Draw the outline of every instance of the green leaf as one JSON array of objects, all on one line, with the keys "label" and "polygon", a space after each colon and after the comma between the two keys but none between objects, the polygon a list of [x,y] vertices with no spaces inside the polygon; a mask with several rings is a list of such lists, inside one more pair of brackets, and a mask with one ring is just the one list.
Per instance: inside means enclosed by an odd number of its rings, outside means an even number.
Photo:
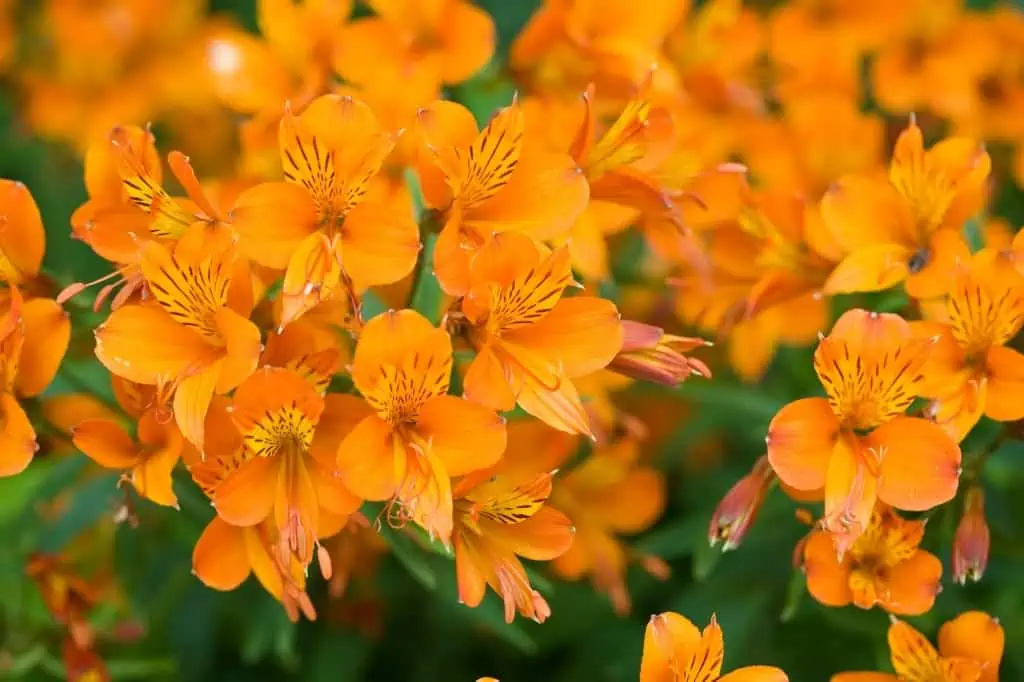
[{"label": "green leaf", "polygon": [[40,543],[41,549],[48,552],[57,552],[81,533],[98,522],[105,516],[110,516],[114,509],[114,501],[120,493],[117,487],[119,473],[104,472],[81,485],[71,493],[71,502],[58,519],[50,524],[41,536]]},{"label": "green leaf", "polygon": [[437,577],[435,571],[426,561],[422,549],[418,547],[414,541],[402,532],[394,530],[384,524],[380,534],[389,544],[396,559],[420,585],[429,591],[434,591],[437,586]]}]

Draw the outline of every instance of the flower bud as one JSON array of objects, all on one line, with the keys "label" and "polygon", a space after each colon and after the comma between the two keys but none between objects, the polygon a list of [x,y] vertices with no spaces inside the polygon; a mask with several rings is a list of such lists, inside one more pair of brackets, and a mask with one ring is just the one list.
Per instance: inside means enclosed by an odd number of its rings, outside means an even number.
[{"label": "flower bud", "polygon": [[968,580],[976,582],[981,579],[987,565],[990,543],[990,532],[984,516],[984,496],[980,486],[975,485],[969,488],[966,494],[963,515],[957,528],[954,540],[952,557],[953,575],[955,581],[963,586]]},{"label": "flower bud", "polygon": [[634,378],[668,386],[676,386],[695,374],[709,379],[712,373],[704,362],[684,355],[697,348],[712,345],[704,339],[666,334],[661,328],[633,321],[622,321],[624,340],[620,351],[608,366],[609,370]]},{"label": "flower bud", "polygon": [[767,494],[775,480],[775,475],[765,454],[757,460],[750,473],[738,481],[723,498],[714,512],[709,526],[708,537],[710,543],[713,547],[719,542],[723,542],[723,552],[737,548],[757,515]]}]

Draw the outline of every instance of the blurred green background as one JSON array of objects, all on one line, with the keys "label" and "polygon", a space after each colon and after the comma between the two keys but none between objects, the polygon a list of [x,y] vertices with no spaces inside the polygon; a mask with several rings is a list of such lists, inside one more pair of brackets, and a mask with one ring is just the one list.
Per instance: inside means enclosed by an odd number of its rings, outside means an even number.
[{"label": "blurred green background", "polygon": [[[185,474],[176,481],[181,513],[142,503],[137,508],[139,527],[113,524],[112,511],[124,494],[115,488],[116,474],[100,472],[83,457],[40,457],[23,476],[0,480],[0,641],[12,679],[50,680],[62,677],[58,632],[23,570],[29,551],[59,551],[86,530],[99,526],[95,542],[113,533],[111,560],[131,611],[145,624],[146,634],[136,643],[102,647],[113,679],[242,681],[291,679],[309,682],[346,682],[350,680],[470,681],[486,674],[506,681],[621,682],[637,679],[644,628],[651,613],[679,611],[701,626],[716,612],[726,634],[726,670],[753,663],[781,666],[794,682],[820,682],[839,670],[888,669],[885,612],[821,607],[807,595],[801,573],[792,569],[792,549],[807,529],[794,519],[794,504],[776,489],[739,550],[723,555],[707,546],[707,525],[718,500],[763,452],[766,425],[781,404],[820,391],[810,364],[811,349],[783,349],[760,384],[744,385],[719,368],[714,380],[662,391],[666,411],[672,401],[686,401],[693,409],[652,457],[666,470],[670,499],[662,521],[635,541],[637,548],[666,559],[673,576],[663,583],[633,567],[628,578],[634,613],[623,619],[586,583],[571,584],[541,577],[539,584],[554,614],[543,626],[521,620],[505,625],[498,600],[490,593],[482,607],[473,611],[457,604],[453,566],[446,558],[423,552],[398,535],[387,535],[394,549],[384,556],[372,581],[356,583],[349,592],[347,615],[380,627],[358,629],[327,607],[315,623],[290,624],[279,605],[252,581],[226,595],[206,588],[190,574],[191,547],[213,512]],[[1008,638],[1001,680],[1024,679],[1024,442],[1002,445],[986,464],[984,482],[993,537],[991,562],[982,583],[962,588],[948,578],[951,540],[959,514],[959,501],[932,513],[925,545],[946,564],[944,588],[932,613],[908,620],[931,636],[944,621],[967,609],[983,609],[1000,618]],[[73,151],[33,137],[19,120],[16,95],[10,87],[0,88],[0,176],[25,182],[39,203],[48,233],[46,270],[60,285],[104,273],[104,266],[85,246],[68,238],[70,213],[85,199],[81,165]],[[68,362],[48,394],[83,390],[110,397],[109,382],[90,358],[90,315],[80,316]],[[508,100],[513,87],[490,72],[451,93],[481,115]],[[481,2],[496,18],[503,52],[537,3],[532,0],[488,0]],[[253,0],[212,0],[211,12],[235,14],[245,26],[255,26]],[[998,197],[998,210],[1019,225],[1024,216],[1019,188],[1009,188]],[[687,456],[710,445],[720,453],[709,468],[683,467]],[[981,428],[964,446],[966,459],[985,448],[993,429]],[[67,490],[67,504],[53,517],[41,518],[37,503],[50,501]],[[314,576],[310,591],[319,604],[326,587]]]}]

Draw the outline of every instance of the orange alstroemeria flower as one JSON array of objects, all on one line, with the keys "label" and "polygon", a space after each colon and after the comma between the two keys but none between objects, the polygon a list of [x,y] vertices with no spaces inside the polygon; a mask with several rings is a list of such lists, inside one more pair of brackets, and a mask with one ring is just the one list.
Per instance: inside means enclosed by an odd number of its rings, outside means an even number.
[{"label": "orange alstroemeria flower", "polygon": [[487,12],[466,0],[367,0],[376,16],[357,19],[341,29],[336,38],[334,57],[335,70],[347,81],[359,85],[365,85],[379,78],[381,72],[399,74],[408,77],[422,71],[435,78],[438,85],[454,85],[467,80],[487,64],[494,52],[496,41],[494,21]]},{"label": "orange alstroemeria flower", "polygon": [[174,416],[161,400],[156,387],[134,384],[116,376],[113,379],[117,401],[129,418],[137,421],[137,437],[133,438],[119,421],[102,418],[86,419],[72,428],[74,446],[101,466],[109,469],[127,470],[124,476],[141,496],[158,504],[177,507],[177,500],[172,487],[172,472],[180,457],[185,442],[174,420]]},{"label": "orange alstroemeria flower", "polygon": [[541,145],[525,144],[523,110],[517,102],[500,110],[482,131],[478,132],[475,120],[468,110],[454,102],[438,101],[418,113],[417,130],[424,148],[423,161],[417,167],[426,205],[444,212],[443,228],[436,244],[434,256],[435,273],[444,291],[453,296],[464,296],[469,289],[470,266],[473,256],[493,233],[509,231],[528,234],[535,239],[547,240],[564,236],[586,207],[589,195],[587,181],[570,156],[543,150]]},{"label": "orange alstroemeria flower", "polygon": [[1003,629],[998,620],[983,612],[970,610],[945,623],[939,630],[937,649],[919,632],[904,621],[894,619],[888,630],[888,637],[892,666],[896,674],[868,672],[845,672],[833,676],[830,682],[998,682],[1000,662],[1004,651],[1005,637]]},{"label": "orange alstroemeria flower", "polygon": [[95,639],[95,633],[88,619],[89,613],[102,599],[101,591],[67,565],[59,556],[47,554],[33,554],[29,558],[25,568],[27,576],[36,583],[45,606],[57,622],[67,628],[69,637],[80,649],[91,649]]},{"label": "orange alstroemeria flower", "polygon": [[624,615],[630,608],[630,599],[625,584],[625,575],[631,552],[618,536],[640,533],[654,524],[663,512],[666,498],[665,478],[655,469],[639,464],[640,448],[634,439],[623,438],[598,448],[578,465],[556,479],[550,502],[557,509],[565,513],[573,522],[576,532],[571,548],[552,562],[553,570],[561,577],[575,581],[589,574],[598,590],[608,593],[617,612]]},{"label": "orange alstroemeria flower", "polygon": [[590,424],[571,378],[598,371],[609,364],[622,347],[623,333],[616,306],[608,300],[584,296],[562,297],[563,289],[573,284],[566,247],[551,252],[519,233],[496,234],[475,256],[470,275],[470,288],[460,310],[467,324],[466,337],[477,352],[465,376],[465,397],[503,412],[516,405],[561,431],[592,435]]},{"label": "orange alstroemeria flower", "polygon": [[670,90],[674,85],[674,72],[662,53],[662,47],[668,35],[685,11],[686,3],[660,0],[639,4],[623,0],[546,0],[519,34],[511,48],[510,63],[519,80],[530,85],[531,89],[551,92],[580,90],[593,81],[604,91],[614,92],[624,99],[630,89],[641,82],[654,67],[659,74],[659,86]]},{"label": "orange alstroemeria flower", "polygon": [[194,264],[182,263],[156,242],[143,242],[139,257],[141,272],[154,301],[120,306],[96,331],[96,356],[112,373],[135,383],[156,386],[161,396],[173,389],[173,412],[179,428],[186,439],[201,450],[203,445],[205,416],[213,395],[226,393],[237,386],[255,370],[260,351],[260,333],[256,326],[229,305],[231,255],[223,251]]},{"label": "orange alstroemeria flower", "polygon": [[936,423],[903,414],[920,391],[923,367],[935,342],[913,337],[911,325],[898,316],[854,309],[841,316],[828,336],[822,339],[814,355],[814,366],[828,396],[801,399],[784,406],[770,423],[767,439],[768,458],[782,482],[799,491],[825,490],[825,513],[822,526],[833,533],[840,554],[869,526],[876,499],[902,510],[923,511],[950,500],[956,492],[960,470],[961,452],[955,441]]},{"label": "orange alstroemeria flower", "polygon": [[925,378],[920,394],[934,399],[931,410],[936,422],[943,426],[959,443],[984,415],[999,422],[1015,421],[1024,417],[1020,396],[1024,388],[1024,355],[1005,345],[1017,334],[1024,322],[1024,282],[1009,259],[992,250],[983,250],[975,255],[955,277],[945,308],[946,324],[930,322],[915,323],[923,334],[938,336],[938,342],[923,370]]},{"label": "orange alstroemeria flower", "polygon": [[871,176],[848,176],[841,179],[823,197],[821,207],[823,217],[835,239],[847,253],[826,282],[825,291],[831,294],[882,290],[904,282],[908,294],[916,298],[931,298],[945,293],[951,284],[950,275],[956,263],[969,257],[960,232],[964,222],[979,210],[985,197],[985,186],[991,167],[989,155],[978,142],[965,138],[948,138],[925,151],[920,127],[912,120],[896,142],[887,180]]},{"label": "orange alstroemeria flower", "polygon": [[883,504],[877,504],[868,526],[842,557],[837,556],[834,542],[828,531],[814,530],[805,542],[803,566],[811,595],[825,605],[839,607],[853,604],[862,609],[870,609],[877,605],[891,613],[903,615],[920,615],[930,610],[941,587],[942,564],[937,557],[919,547],[926,526],[922,520],[908,521]]},{"label": "orange alstroemeria flower", "polygon": [[19,286],[32,290],[42,261],[45,236],[38,208],[24,184],[7,180],[0,180],[0,263],[0,282],[7,284],[0,291],[0,419],[0,477],[13,475],[25,470],[38,448],[35,430],[16,397],[35,397],[45,390],[56,374],[70,339],[70,318],[54,300],[43,298],[25,298]]},{"label": "orange alstroemeria flower", "polygon": [[452,503],[451,478],[489,467],[501,457],[506,445],[505,421],[491,409],[448,394],[452,365],[452,347],[449,335],[412,310],[382,313],[368,322],[360,334],[351,371],[354,383],[366,403],[351,396],[339,396],[348,401],[350,412],[362,418],[338,449],[337,460],[341,478],[352,491],[368,500],[393,500],[401,506],[400,515],[416,519],[432,534],[448,545],[452,531]]},{"label": "orange alstroemeria flower", "polygon": [[315,385],[297,372],[281,368],[263,367],[241,384],[233,396],[231,415],[243,441],[244,461],[219,484],[213,494],[213,503],[219,516],[232,525],[249,527],[271,519],[281,538],[300,562],[308,564],[325,527],[337,531],[348,516],[358,508],[361,500],[350,492],[337,475],[334,456],[340,439],[339,426],[353,421],[345,415],[345,403],[336,399],[326,400]]},{"label": "orange alstroemeria flower", "polygon": [[284,269],[282,326],[292,322],[320,302],[343,293],[353,296],[370,286],[395,282],[411,272],[420,248],[416,226],[407,206],[367,200],[368,185],[394,146],[398,135],[382,130],[369,106],[350,97],[328,95],[317,98],[299,117],[286,110],[280,124],[279,138],[285,181],[260,184],[241,194],[230,214],[240,237],[239,248],[255,262],[276,269]]},{"label": "orange alstroemeria flower", "polygon": [[683,616],[672,612],[665,612],[651,617],[646,629],[639,676],[640,682],[673,682],[677,680],[696,680],[711,682],[788,682],[788,676],[780,669],[766,666],[748,666],[723,675],[721,670],[724,657],[724,644],[723,633],[713,614],[710,624],[702,632]]},{"label": "orange alstroemeria flower", "polygon": [[552,613],[546,601],[531,585],[519,557],[540,561],[547,561],[558,557],[568,550],[573,541],[573,525],[565,515],[547,505],[552,488],[552,473],[531,473],[530,467],[515,463],[510,466],[500,465],[494,470],[466,477],[455,488],[455,520],[453,536],[459,598],[468,607],[477,607],[482,601],[488,586],[503,599],[506,622],[512,623],[517,612],[537,622],[543,622]]},{"label": "orange alstroemeria flower", "polygon": [[[293,544],[290,536],[280,530],[272,517],[252,526],[233,526],[218,515],[206,526],[193,551],[193,572],[205,585],[218,590],[234,590],[252,573],[270,594],[280,601],[291,619],[297,621],[300,613],[311,619],[315,617],[315,611],[306,592],[306,574],[312,555],[299,557],[299,545]],[[245,443],[228,409],[229,399],[217,396],[207,417],[208,429],[211,435],[205,458],[201,460],[195,459],[189,463],[190,474],[206,496],[215,501],[219,487],[244,465],[257,456]],[[346,516],[334,515],[321,509],[318,518],[319,541],[334,534],[345,524]],[[332,564],[320,547],[318,553],[321,573],[330,578]],[[326,452],[333,452],[332,445],[337,443],[328,437],[316,445]],[[344,414],[329,408],[340,423],[344,423]]]}]

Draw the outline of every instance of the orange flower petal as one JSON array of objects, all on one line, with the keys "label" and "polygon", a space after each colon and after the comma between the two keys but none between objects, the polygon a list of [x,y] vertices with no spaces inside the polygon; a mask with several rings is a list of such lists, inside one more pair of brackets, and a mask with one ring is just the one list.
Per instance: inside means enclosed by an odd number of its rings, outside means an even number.
[{"label": "orange flower petal", "polygon": [[317,229],[318,219],[316,206],[310,194],[302,187],[285,182],[259,184],[243,192],[237,199],[231,212],[231,220],[240,237],[239,244],[243,252],[254,261],[268,267],[283,269],[288,266],[290,258],[304,240]]},{"label": "orange flower petal", "polygon": [[181,437],[176,432],[171,440],[152,452],[146,454],[144,458],[133,468],[131,475],[131,482],[141,497],[148,499],[157,504],[178,508],[178,502],[173,489],[172,473],[180,457],[181,447]]},{"label": "orange flower petal", "polygon": [[287,326],[319,304],[330,299],[343,291],[342,270],[335,244],[333,244],[323,232],[316,232],[309,235],[293,252],[289,260],[282,287],[282,296],[281,327]]},{"label": "orange flower petal", "polygon": [[510,332],[504,337],[545,357],[557,359],[567,376],[574,377],[591,373],[604,368],[621,349],[623,336],[618,310],[612,302],[603,299],[579,296],[559,300],[550,311],[533,324]]},{"label": "orange flower petal", "polygon": [[909,679],[943,679],[941,672],[941,664],[938,653],[929,641],[919,632],[904,621],[894,619],[888,630],[888,640],[893,666],[898,676]]},{"label": "orange flower petal", "polygon": [[875,672],[843,672],[832,676],[829,682],[899,682],[899,678],[892,674]]},{"label": "orange flower petal", "polygon": [[473,541],[469,541],[461,531],[454,534],[454,548],[459,602],[473,608],[479,605],[483,601],[487,585],[487,578],[483,572],[482,567],[487,565],[486,560],[481,554]]},{"label": "orange flower petal", "polygon": [[509,385],[509,379],[506,375],[506,369],[490,345],[480,349],[471,363],[464,379],[464,395],[467,399],[488,407],[499,412],[511,410],[515,405],[516,397]]},{"label": "orange flower petal", "polygon": [[687,661],[700,645],[701,633],[690,621],[683,616],[672,612],[665,612],[652,617],[646,627],[639,676],[641,682],[667,682],[677,679],[679,674],[685,674],[689,671],[681,669],[679,663]]},{"label": "orange flower petal", "polygon": [[[658,470],[647,468],[637,468],[630,471],[616,484],[599,491],[594,491],[593,503],[595,519],[600,520],[610,529],[620,533],[638,533],[651,526],[661,515],[664,510],[666,498],[666,485],[663,475]],[[593,455],[588,461],[594,461]]]},{"label": "orange flower petal", "polygon": [[804,546],[803,558],[808,590],[817,601],[827,606],[839,607],[851,604],[853,597],[849,584],[850,570],[848,554],[840,563],[833,537],[826,531],[815,531],[809,537]]},{"label": "orange flower petal", "polygon": [[89,419],[74,426],[73,442],[76,448],[102,466],[111,469],[124,469],[134,466],[139,459],[138,448],[128,432],[115,422],[104,419]]},{"label": "orange flower petal", "polygon": [[55,375],[67,349],[70,338],[71,326],[69,316],[57,303],[49,299],[38,298],[26,301],[21,308],[25,337],[25,342],[22,348],[16,380],[16,389],[23,396],[35,396],[41,393],[50,383]]},{"label": "orange flower petal", "polygon": [[930,610],[941,587],[942,563],[934,555],[919,549],[909,558],[893,566],[889,572],[887,581],[889,592],[884,598],[884,607],[891,613],[902,615],[920,615]]},{"label": "orange flower petal", "polygon": [[1020,398],[1024,389],[1024,355],[1010,348],[1002,347],[993,347],[985,354],[985,367],[988,379],[986,388],[987,398],[985,405],[985,415],[998,421],[1013,421],[1024,418],[1024,402]]},{"label": "orange flower petal", "polygon": [[214,92],[225,104],[234,110],[246,113],[254,113],[272,107],[280,107],[292,89],[292,80],[286,66],[266,41],[243,30],[230,29],[218,31],[207,43],[206,50],[207,74]]},{"label": "orange flower petal", "polygon": [[729,673],[719,678],[718,682],[788,682],[788,677],[785,672],[778,668],[767,666],[748,666]]},{"label": "orange flower petal", "polygon": [[311,450],[313,456],[325,469],[334,470],[337,464],[338,451],[345,438],[363,419],[374,412],[365,401],[353,395],[332,393],[324,396],[324,409],[314,434]]},{"label": "orange flower petal", "polygon": [[126,305],[116,310],[96,331],[96,356],[111,373],[137,383],[154,385],[186,375],[198,368],[207,366],[216,359],[216,350],[209,346],[198,333],[178,323],[157,305]]},{"label": "orange flower petal", "polygon": [[[970,252],[959,230],[943,229],[933,234],[930,240],[924,267],[918,271],[908,274],[905,285],[908,295],[920,299],[927,299],[941,296],[949,291],[955,280],[955,274],[960,266],[970,261]],[[923,252],[917,252],[917,256]]]},{"label": "orange flower petal", "polygon": [[340,28],[334,42],[333,65],[338,74],[347,82],[357,85],[366,86],[371,85],[379,78],[381,73],[401,73],[406,63],[407,54],[402,48],[401,42],[395,37],[396,27],[392,23],[377,17],[364,17],[355,20]]},{"label": "orange flower petal", "polygon": [[[110,144],[111,133],[95,143],[90,145],[85,155],[84,170],[86,188],[91,199],[105,206],[113,206],[124,202],[124,190],[119,169],[121,153]],[[136,163],[149,170],[150,175],[159,183],[161,176],[160,160],[156,147],[154,137],[150,131],[134,125],[118,125],[119,138],[127,143],[124,147],[136,154]]]},{"label": "orange flower petal", "polygon": [[253,457],[237,468],[216,488],[213,499],[213,504],[219,516],[229,524],[237,526],[253,526],[267,519],[273,510],[278,483],[280,464],[279,458],[269,457]]},{"label": "orange flower petal", "polygon": [[467,207],[464,222],[482,234],[504,231],[515,231],[527,234],[536,239],[552,239],[566,234],[585,209],[590,195],[589,186],[582,172],[568,155],[561,155],[533,152],[523,156],[508,180],[492,198],[472,208]]},{"label": "orange flower petal", "polygon": [[999,682],[999,665],[1004,652],[1005,636],[1003,629],[998,620],[985,613],[977,611],[967,611],[940,627],[938,638],[939,650],[945,658],[965,658],[979,661],[984,665],[978,682]]},{"label": "orange flower petal", "polygon": [[834,294],[880,291],[892,287],[906,279],[909,272],[907,262],[913,255],[912,251],[905,246],[893,243],[882,243],[862,247],[850,253],[836,266],[823,287],[826,294]]},{"label": "orange flower petal", "polygon": [[324,408],[324,401],[311,384],[296,373],[287,369],[263,367],[242,383],[234,394],[232,414],[236,425],[244,437],[268,426],[268,421],[280,423],[282,415],[297,412],[310,428],[309,443],[313,437],[312,429],[319,421]]},{"label": "orange flower petal", "polygon": [[10,393],[1,393],[0,398],[0,445],[0,477],[16,475],[28,466],[38,448],[35,431],[22,407]]},{"label": "orange flower petal", "polygon": [[426,205],[431,208],[446,209],[452,201],[452,189],[446,180],[444,168],[454,168],[457,162],[457,149],[464,149],[470,146],[478,134],[476,122],[471,112],[460,104],[445,100],[438,100],[417,112],[416,133],[424,148],[423,159],[416,165]]},{"label": "orange flower petal", "polygon": [[183,436],[202,452],[205,432],[206,415],[211,403],[221,371],[223,361],[219,361],[182,380],[175,391],[173,402],[174,417]]},{"label": "orange flower petal", "polygon": [[538,383],[533,377],[523,377],[521,389],[517,397],[517,403],[523,410],[559,430],[571,434],[581,434],[593,438],[593,433],[588,416],[582,404],[575,386],[569,378],[563,377],[557,388],[552,390]]},{"label": "orange flower petal", "polygon": [[506,442],[505,421],[490,409],[454,396],[442,395],[430,399],[421,407],[416,426],[418,432],[431,443],[432,452],[442,463],[450,476],[458,476],[491,466],[497,462],[505,450]]},{"label": "orange flower petal", "polygon": [[517,524],[488,524],[486,532],[491,539],[518,555],[528,559],[540,561],[549,561],[565,553],[573,543],[574,529],[571,520],[562,513],[545,505],[528,518]]},{"label": "orange flower petal", "polygon": [[923,511],[949,501],[956,493],[960,471],[961,453],[958,445],[937,424],[918,418],[898,417],[879,427],[867,437],[865,445],[880,458],[880,472],[877,496],[894,507],[910,511]]},{"label": "orange flower petal", "polygon": [[496,32],[493,19],[487,12],[469,2],[458,1],[447,3],[447,9],[437,26],[438,56],[440,60],[441,79],[448,84],[458,84],[468,79],[486,65],[494,53],[496,42]]},{"label": "orange flower petal", "polygon": [[435,155],[435,160],[441,168],[456,201],[466,212],[478,210],[483,204],[497,195],[511,180],[517,168],[523,148],[524,120],[522,109],[516,101],[495,113],[486,126],[463,154],[450,153],[439,153]]},{"label": "orange flower petal", "polygon": [[848,253],[881,244],[901,244],[909,248],[913,243],[913,220],[906,203],[889,183],[879,179],[856,176],[848,176],[841,179],[826,192],[821,201],[821,213],[825,224],[838,244]]},{"label": "orange flower petal", "polygon": [[825,484],[825,527],[833,533],[837,550],[844,551],[868,527],[877,497],[878,482],[875,475],[869,468],[865,460],[864,447],[855,435],[844,435],[837,441],[830,457]]},{"label": "orange flower petal", "polygon": [[460,297],[465,296],[470,286],[471,277],[470,264],[474,257],[473,250],[462,243],[462,211],[456,206],[449,213],[448,220],[441,231],[435,244],[433,256],[434,273],[442,290],[450,296]]},{"label": "orange flower petal", "polygon": [[434,326],[418,312],[410,309],[384,312],[370,320],[361,331],[352,366],[353,381],[360,392],[382,402],[390,401],[393,388],[384,379],[381,368],[386,367],[402,371],[408,376],[424,381],[429,377],[428,387],[434,395],[447,392],[452,352],[451,339],[445,331]]},{"label": "orange flower petal", "polygon": [[415,265],[421,248],[417,227],[408,209],[400,204],[389,204],[373,202],[362,202],[351,209],[346,216],[340,239],[344,271],[351,277],[355,290],[360,291],[369,286],[394,283],[409,274]]},{"label": "orange flower petal", "polygon": [[216,381],[216,393],[225,393],[239,385],[256,370],[261,350],[260,331],[252,322],[229,308],[224,307],[217,311],[214,316],[216,326],[225,342],[224,355]]},{"label": "orange flower petal", "polygon": [[4,213],[0,217],[3,228],[0,232],[0,276],[12,283],[17,284],[36,275],[41,265],[45,246],[45,235],[39,210],[27,187],[20,182],[0,178],[0,204]]},{"label": "orange flower petal", "polygon": [[769,425],[767,441],[767,451],[772,467],[783,482],[799,490],[816,490],[824,487],[829,460],[837,440],[839,424],[827,401],[822,398],[805,398],[788,404],[782,408]]},{"label": "orange flower petal", "polygon": [[[347,488],[360,497],[369,500],[384,500],[393,496],[405,475],[404,466],[406,461],[404,447],[394,436],[388,423],[374,413],[363,419],[343,440],[338,450],[337,465],[340,475]],[[400,461],[403,469],[399,470],[396,465]]]},{"label": "orange flower petal", "polygon": [[245,543],[244,530],[230,525],[220,518],[216,516],[205,528],[194,548],[192,558],[192,571],[206,586],[223,591],[233,590],[243,583],[250,573],[250,565]]}]

